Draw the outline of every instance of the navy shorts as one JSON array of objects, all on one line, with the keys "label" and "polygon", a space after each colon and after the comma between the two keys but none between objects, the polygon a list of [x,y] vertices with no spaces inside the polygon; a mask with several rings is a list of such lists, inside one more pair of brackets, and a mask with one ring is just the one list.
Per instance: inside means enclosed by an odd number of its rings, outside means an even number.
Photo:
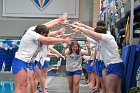
[{"label": "navy shorts", "polygon": [[66,76],[69,76],[80,75],[82,74],[82,70],[77,70],[72,72],[70,71],[66,71]]},{"label": "navy shorts", "polygon": [[106,69],[107,75],[112,74],[119,76],[121,78],[125,77],[124,76],[124,66],[123,62],[119,63],[109,64],[107,67],[107,71]]},{"label": "navy shorts", "polygon": [[22,69],[24,69],[26,72],[27,74],[27,63],[26,62],[16,58],[14,58],[12,62],[12,71],[14,75],[20,71]]}]

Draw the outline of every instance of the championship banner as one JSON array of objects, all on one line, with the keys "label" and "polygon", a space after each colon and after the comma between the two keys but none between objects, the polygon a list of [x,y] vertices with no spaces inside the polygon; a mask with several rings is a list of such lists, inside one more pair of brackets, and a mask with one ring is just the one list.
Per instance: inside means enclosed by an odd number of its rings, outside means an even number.
[{"label": "championship banner", "polygon": [[79,16],[79,0],[3,0],[3,16],[14,17],[57,17],[61,15],[65,12],[67,12],[69,16],[67,17],[72,18],[78,18]]}]

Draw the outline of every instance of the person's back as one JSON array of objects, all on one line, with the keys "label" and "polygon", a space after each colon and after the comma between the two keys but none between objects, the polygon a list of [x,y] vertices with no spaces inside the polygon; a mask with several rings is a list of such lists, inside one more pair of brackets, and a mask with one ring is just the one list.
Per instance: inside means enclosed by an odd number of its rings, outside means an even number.
[{"label": "person's back", "polygon": [[111,34],[102,34],[102,41],[101,39],[102,47],[101,48],[102,52],[101,50],[101,55],[106,65],[106,66],[111,63],[118,63],[123,61],[120,59],[120,56],[118,52],[118,47],[116,42],[114,38]]},{"label": "person's back", "polygon": [[[102,34],[100,34],[101,36],[101,40],[99,40],[102,46],[101,47],[101,55],[103,59],[103,61],[104,61],[107,68],[106,69],[106,93],[121,93],[121,79],[123,78],[124,72],[124,65],[122,61],[118,52],[118,47],[116,42],[114,38],[111,34],[107,33],[106,34],[106,29],[104,27],[98,26],[99,27],[95,28],[95,31]],[[116,89],[114,88],[117,87]],[[114,83],[113,81],[114,79]],[[111,85],[113,86],[110,86]]]},{"label": "person's back", "polygon": [[15,55],[15,59],[16,58],[20,59],[26,62],[30,62],[32,57],[33,57],[33,55],[39,47],[39,42],[35,39],[37,39],[41,36],[35,32],[34,33],[35,25],[34,27],[30,27],[24,35],[21,40],[21,42],[19,46],[19,48]]}]

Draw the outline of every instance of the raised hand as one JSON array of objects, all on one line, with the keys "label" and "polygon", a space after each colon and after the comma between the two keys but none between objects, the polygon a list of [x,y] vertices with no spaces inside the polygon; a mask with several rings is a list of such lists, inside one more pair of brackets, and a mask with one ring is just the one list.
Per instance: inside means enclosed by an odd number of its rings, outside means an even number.
[{"label": "raised hand", "polygon": [[86,59],[82,62],[87,63],[88,63],[88,60]]},{"label": "raised hand", "polygon": [[86,28],[78,26],[74,24],[69,24],[69,25],[72,29],[73,31],[78,32],[82,32],[79,30],[86,30]]},{"label": "raised hand", "polygon": [[71,42],[75,39],[68,37],[64,39],[65,41],[63,42]]},{"label": "raised hand", "polygon": [[76,21],[73,22],[73,24],[79,26],[83,26],[83,24],[76,20]]},{"label": "raised hand", "polygon": [[75,31],[75,33],[81,32],[76,28],[75,28],[71,30]]},{"label": "raised hand", "polygon": [[68,15],[66,11],[62,16],[59,17],[59,19],[61,22],[62,23],[67,20]]},{"label": "raised hand", "polygon": [[65,20],[65,22],[64,20],[62,24],[69,25],[71,23],[68,23],[72,20]]},{"label": "raised hand", "polygon": [[62,34],[55,36],[58,38],[63,38],[67,36],[67,34],[63,34],[62,32]]},{"label": "raised hand", "polygon": [[86,46],[89,47],[90,47],[90,41],[86,41]]},{"label": "raised hand", "polygon": [[65,56],[61,55],[60,57],[64,59],[65,61]]},{"label": "raised hand", "polygon": [[82,31],[81,34],[82,35],[86,38],[87,38],[87,34],[86,36]]},{"label": "raised hand", "polygon": [[75,34],[76,36],[76,32],[72,32],[74,33],[66,34],[65,35],[63,38],[72,37],[72,39]]},{"label": "raised hand", "polygon": [[61,56],[57,54],[54,54],[52,55],[58,58]]},{"label": "raised hand", "polygon": [[64,48],[67,48],[67,43],[64,43],[62,44]]},{"label": "raised hand", "polygon": [[62,26],[60,30],[59,31],[60,34],[64,34],[66,29],[66,28]]}]

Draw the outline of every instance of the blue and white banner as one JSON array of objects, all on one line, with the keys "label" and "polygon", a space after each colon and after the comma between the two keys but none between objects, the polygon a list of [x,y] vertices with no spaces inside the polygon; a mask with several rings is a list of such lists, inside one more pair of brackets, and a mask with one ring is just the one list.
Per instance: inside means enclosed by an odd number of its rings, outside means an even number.
[{"label": "blue and white banner", "polygon": [[67,12],[69,16],[69,18],[78,18],[79,16],[79,0],[3,0],[3,16],[16,17],[57,17],[61,15],[65,12]]}]

